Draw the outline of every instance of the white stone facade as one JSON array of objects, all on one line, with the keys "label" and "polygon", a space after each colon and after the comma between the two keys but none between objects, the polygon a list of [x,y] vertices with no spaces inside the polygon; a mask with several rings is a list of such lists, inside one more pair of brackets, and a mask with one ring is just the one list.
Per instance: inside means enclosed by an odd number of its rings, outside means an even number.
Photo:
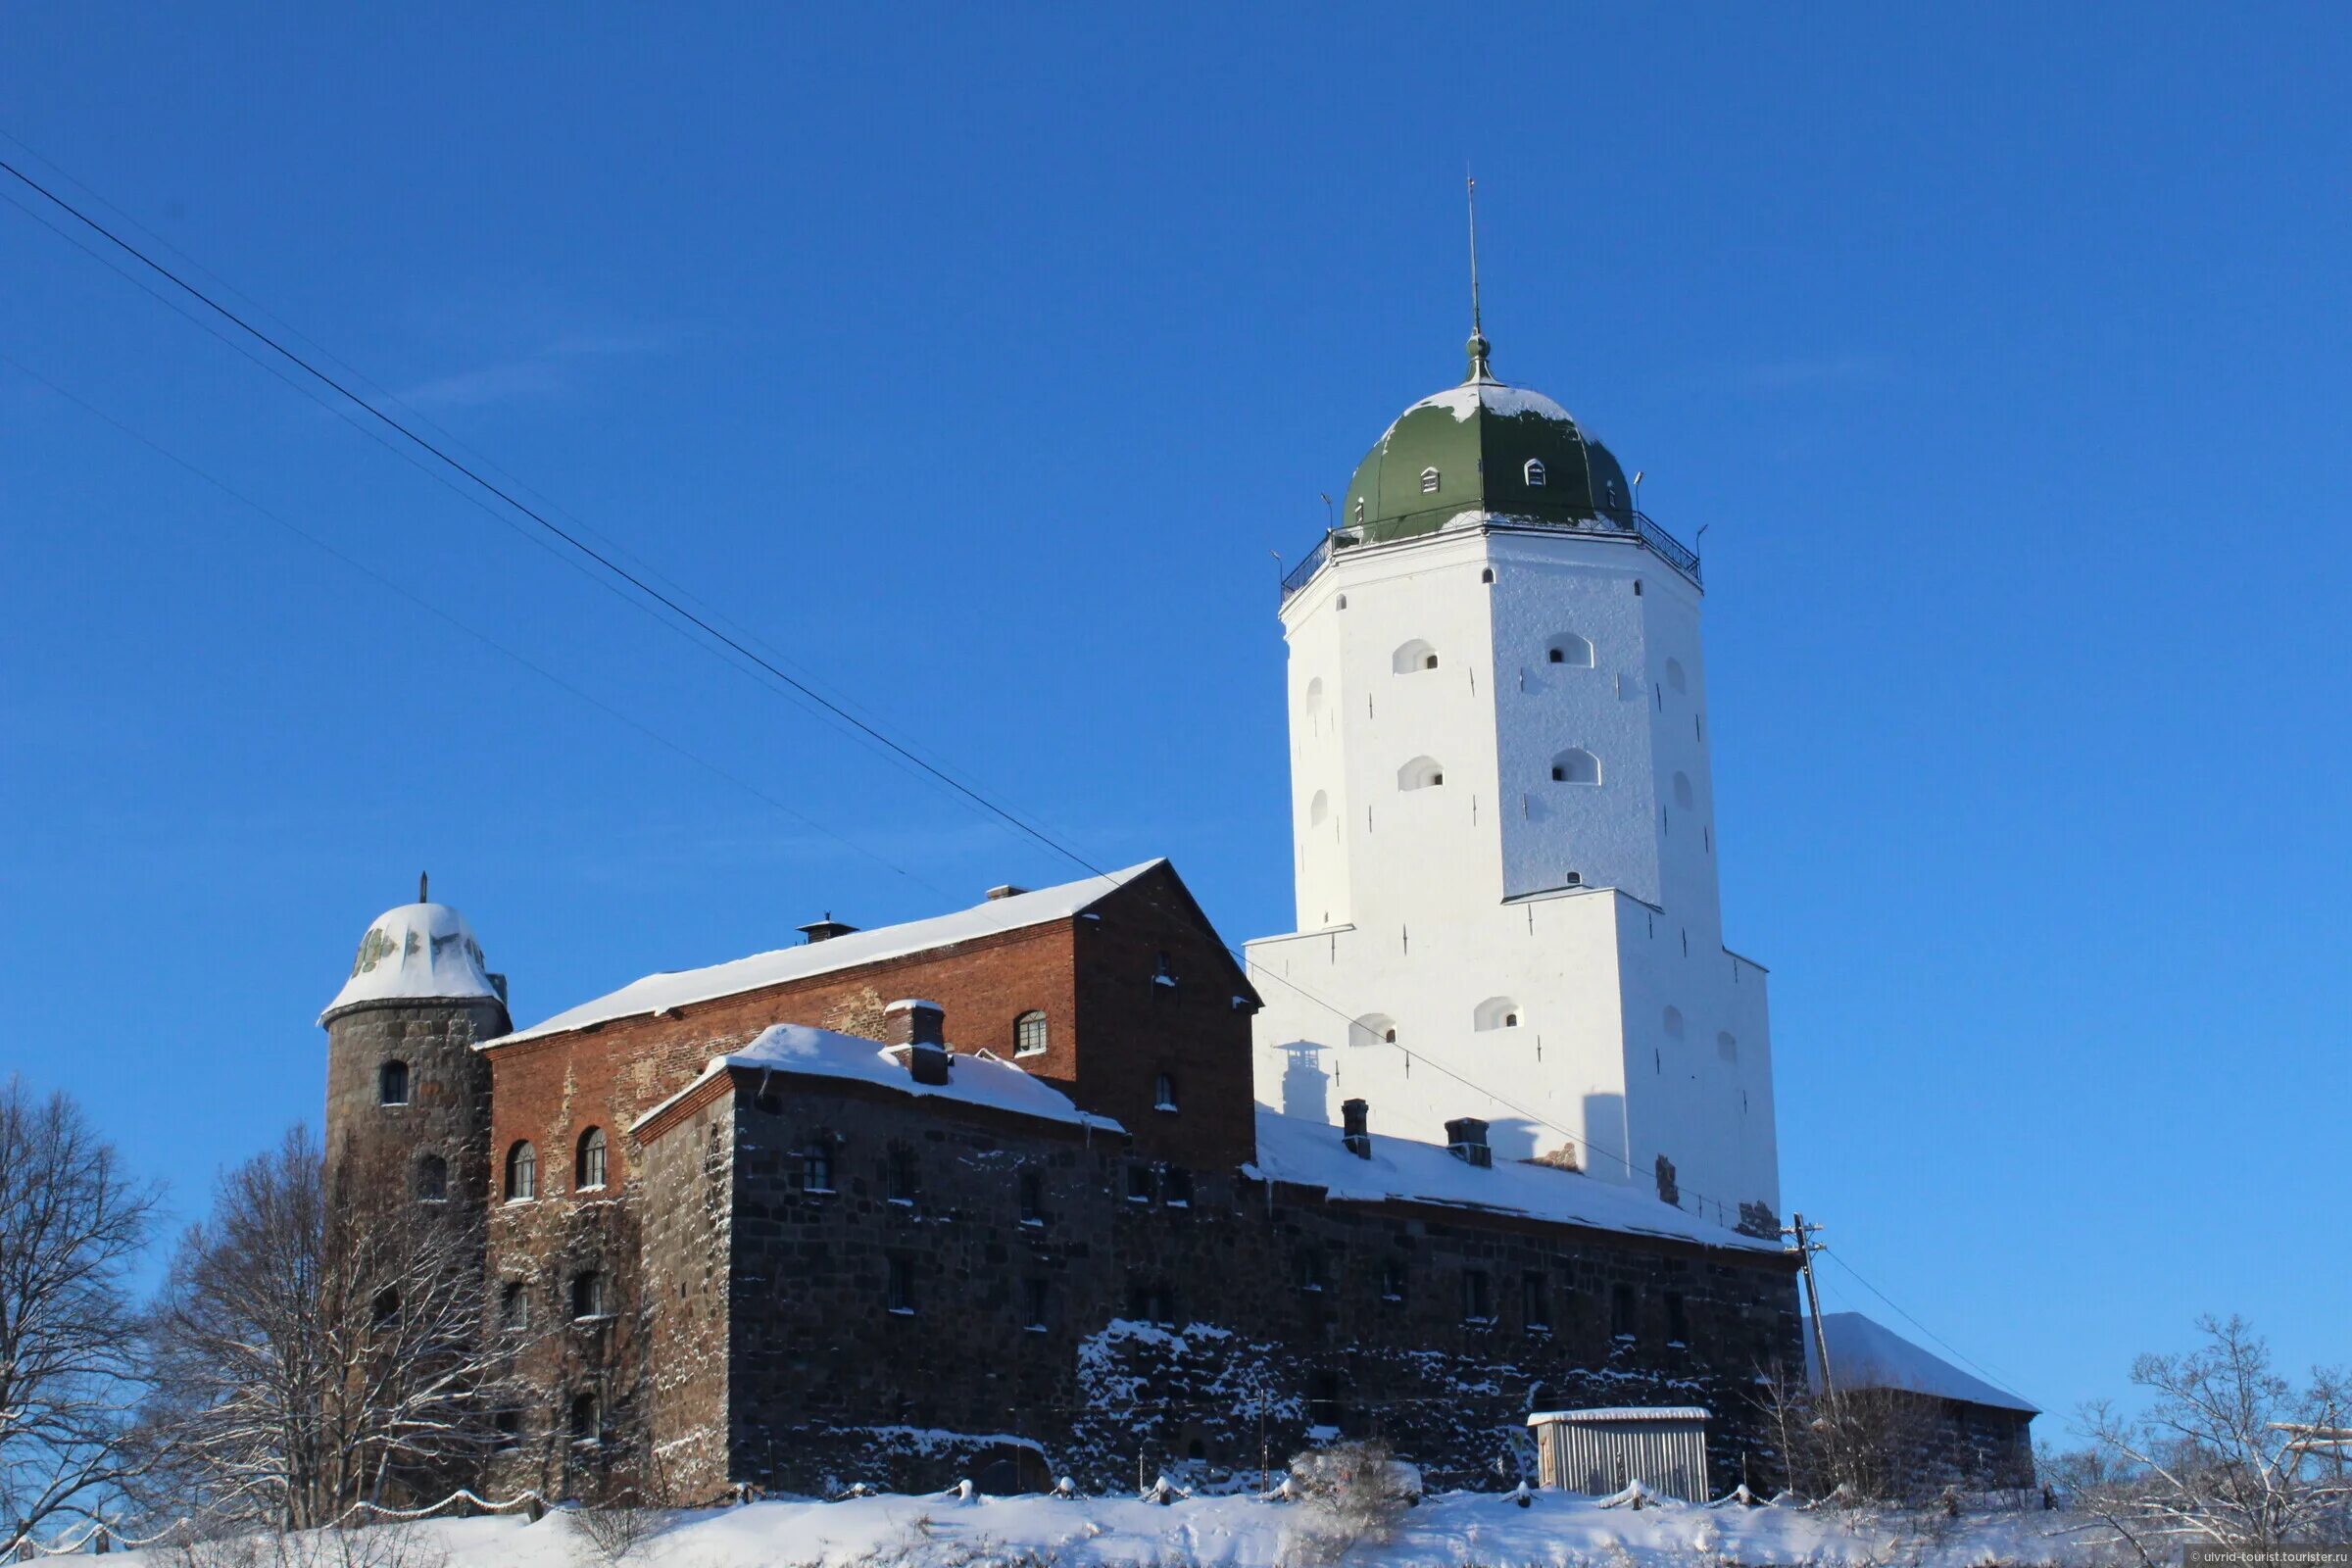
[{"label": "white stone facade", "polygon": [[1248,956],[1266,1004],[1256,1021],[1258,1099],[1282,1111],[1338,1121],[1345,1099],[1368,1100],[1374,1130],[1435,1141],[1449,1117],[1486,1118],[1498,1159],[1569,1152],[1594,1177],[1650,1187],[1670,1161],[1681,1207],[1730,1226],[1779,1204],[1765,971],[1722,946],[1698,587],[1628,532],[1521,525],[1473,512],[1433,535],[1342,551],[1282,609],[1288,644],[1298,932],[1250,943]]}]

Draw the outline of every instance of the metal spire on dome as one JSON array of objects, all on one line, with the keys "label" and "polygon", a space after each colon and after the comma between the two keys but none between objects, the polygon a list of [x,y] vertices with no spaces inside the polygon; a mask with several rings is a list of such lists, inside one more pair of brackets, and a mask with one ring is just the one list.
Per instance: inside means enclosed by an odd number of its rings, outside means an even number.
[{"label": "metal spire on dome", "polygon": [[1475,178],[1466,174],[1469,232],[1469,252],[1471,290],[1473,311],[1473,330],[1467,344],[1469,367],[1465,384],[1494,381],[1488,361],[1491,347],[1483,333],[1478,270],[1475,195]]}]

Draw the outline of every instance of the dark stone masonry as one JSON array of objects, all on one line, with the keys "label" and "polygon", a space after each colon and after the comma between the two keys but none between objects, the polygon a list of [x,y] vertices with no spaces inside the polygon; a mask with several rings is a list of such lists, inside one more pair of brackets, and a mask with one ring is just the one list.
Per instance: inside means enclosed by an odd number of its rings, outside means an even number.
[{"label": "dark stone masonry", "polygon": [[[1041,1487],[1066,1473],[1091,1490],[1129,1486],[1162,1472],[1248,1475],[1330,1437],[1380,1436],[1441,1487],[1516,1483],[1531,1410],[1586,1405],[1705,1404],[1715,1475],[1766,1488],[1781,1475],[1754,1401],[1760,1372],[1802,1365],[1791,1259],[1727,1231],[1719,1244],[1398,1196],[1343,1200],[1259,1170],[1249,1038],[1255,994],[1172,870],[1160,861],[1067,909],[926,946],[799,950],[789,977],[506,1036],[503,1001],[404,1002],[347,1010],[330,1021],[329,1144],[447,1160],[446,1215],[480,1227],[492,1322],[530,1325],[514,1371],[530,1394],[506,1412],[484,1485],[594,1499],[629,1494],[692,1503],[756,1489]],[[931,1000],[957,1054],[946,1087],[919,1085],[906,1056],[821,1036],[860,1068],[740,1053],[780,1022],[885,1041],[927,1026],[900,999]],[[380,1056],[399,1051],[414,1076],[409,1104],[379,1103]],[[1045,1107],[999,1102],[969,1086],[1002,1080],[1059,1091]]]}]

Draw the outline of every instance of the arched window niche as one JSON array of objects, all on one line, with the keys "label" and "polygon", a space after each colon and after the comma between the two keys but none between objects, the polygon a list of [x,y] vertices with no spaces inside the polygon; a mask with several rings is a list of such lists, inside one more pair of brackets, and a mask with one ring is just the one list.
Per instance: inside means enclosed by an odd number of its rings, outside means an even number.
[{"label": "arched window niche", "polygon": [[1397,777],[1399,791],[1412,791],[1442,786],[1446,780],[1443,765],[1434,759],[1424,756],[1411,760],[1399,768]]},{"label": "arched window niche", "polygon": [[1396,1023],[1391,1016],[1381,1013],[1368,1013],[1354,1020],[1349,1029],[1349,1045],[1357,1048],[1396,1043],[1398,1036]]},{"label": "arched window niche", "polygon": [[1404,643],[1394,652],[1392,663],[1394,672],[1403,674],[1435,669],[1439,662],[1437,650],[1425,640],[1413,639]]},{"label": "arched window niche", "polygon": [[1309,827],[1319,827],[1328,819],[1330,812],[1329,797],[1326,791],[1317,790],[1311,798],[1308,808]]},{"label": "arched window niche", "polygon": [[1563,632],[1551,639],[1546,648],[1546,662],[1551,664],[1589,668],[1594,665],[1594,651],[1591,642],[1579,634],[1572,632]]},{"label": "arched window niche", "polygon": [[1587,786],[1598,786],[1601,782],[1600,762],[1594,755],[1581,748],[1570,748],[1555,755],[1551,762],[1550,777],[1554,782]]},{"label": "arched window niche", "polygon": [[1506,997],[1494,997],[1478,1004],[1473,1017],[1474,1031],[1483,1032],[1521,1027],[1522,1011],[1516,1001]]},{"label": "arched window niche", "polygon": [[1678,770],[1672,776],[1672,795],[1676,808],[1688,811],[1693,808],[1693,789],[1688,774]]}]

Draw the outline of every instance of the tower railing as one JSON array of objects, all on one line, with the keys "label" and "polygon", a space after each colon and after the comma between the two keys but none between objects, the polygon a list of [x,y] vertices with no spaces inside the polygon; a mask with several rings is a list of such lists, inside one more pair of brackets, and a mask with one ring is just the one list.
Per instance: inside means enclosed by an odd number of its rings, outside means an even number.
[{"label": "tower railing", "polygon": [[[1699,556],[1642,512],[1625,510],[1569,521],[1490,514],[1490,520],[1515,528],[1533,528],[1604,536],[1631,536],[1696,585],[1703,586]],[[1353,549],[1353,541],[1342,531],[1328,531],[1303,558],[1281,578],[1279,598],[1283,604],[1308,584],[1330,561],[1336,545]]]}]

